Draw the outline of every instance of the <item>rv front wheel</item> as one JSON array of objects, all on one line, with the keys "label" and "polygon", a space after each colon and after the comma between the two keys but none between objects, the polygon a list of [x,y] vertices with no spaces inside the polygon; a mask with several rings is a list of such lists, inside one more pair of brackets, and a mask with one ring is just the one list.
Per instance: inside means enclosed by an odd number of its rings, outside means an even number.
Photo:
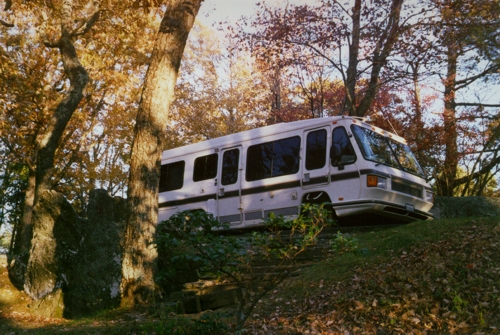
[{"label": "rv front wheel", "polygon": [[320,192],[312,192],[304,195],[302,200],[302,204],[318,204],[316,205],[326,204],[324,208],[328,210],[330,219],[336,219],[336,214],[331,204],[331,200],[327,193],[322,191],[318,191]]}]

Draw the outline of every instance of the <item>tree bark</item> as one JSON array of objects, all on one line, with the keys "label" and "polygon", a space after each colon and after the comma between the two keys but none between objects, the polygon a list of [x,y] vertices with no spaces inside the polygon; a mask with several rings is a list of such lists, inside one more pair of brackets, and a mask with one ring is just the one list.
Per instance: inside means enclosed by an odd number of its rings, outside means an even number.
[{"label": "tree bark", "polygon": [[168,119],[168,112],[173,99],[174,88],[187,39],[203,0],[170,0],[163,18],[157,35],[150,65],[147,72],[137,116],[132,149],[127,201],[129,213],[126,229],[124,257],[122,267],[122,305],[146,304],[154,299],[155,289],[154,276],[156,265],[157,252],[153,244],[158,214],[157,200],[161,162],[162,142]]},{"label": "tree bark", "polygon": [[345,83],[346,91],[346,97],[345,110],[351,115],[357,115],[356,106],[356,90],[357,76],[358,72],[357,69],[359,61],[358,59],[359,55],[361,26],[361,0],[355,0],[352,17],[353,27],[351,36],[352,40],[349,46],[349,60]]},{"label": "tree bark", "polygon": [[31,248],[31,241],[33,234],[33,228],[32,221],[36,182],[35,176],[35,172],[30,166],[29,169],[28,182],[27,184],[23,206],[22,220],[14,228],[11,245],[11,253],[9,254],[8,265],[9,278],[13,285],[19,290],[23,290],[24,282],[24,276],[29,257],[29,252]]},{"label": "tree bark", "polygon": [[59,49],[64,70],[70,84],[69,90],[56,108],[47,125],[37,136],[35,142],[35,163],[33,167],[34,171],[34,185],[30,175],[29,186],[28,193],[26,197],[22,225],[19,229],[21,233],[15,247],[20,253],[13,267],[9,269],[9,275],[15,276],[17,280],[24,281],[24,276],[31,246],[33,233],[32,212],[44,191],[52,188],[51,178],[54,165],[54,157],[61,138],[71,117],[78,106],[83,96],[83,91],[89,80],[88,73],[80,62],[74,44],[76,37],[82,35],[88,31],[97,20],[100,2],[94,0],[88,8],[91,12],[88,18],[76,21],[72,13],[74,5],[73,0],[63,0],[61,4],[61,35],[58,40],[54,42],[44,41],[45,46]]},{"label": "tree bark", "polygon": [[458,148],[457,144],[458,136],[456,120],[456,112],[455,93],[458,57],[458,48],[456,42],[450,41],[447,47],[447,74],[444,83],[444,111],[443,116],[445,139],[445,159],[443,169],[436,182],[438,190],[438,195],[445,196],[453,196],[453,191],[456,185],[455,180],[457,172],[459,158],[458,155]]},{"label": "tree bark", "polygon": [[404,0],[392,0],[391,7],[391,11],[388,17],[388,22],[384,30],[379,38],[375,49],[373,53],[372,67],[369,84],[359,104],[352,115],[363,117],[367,113],[373,102],[377,94],[380,84],[380,74],[383,68],[387,64],[387,59],[391,53],[395,44],[402,32],[400,24],[400,19],[402,7]]},{"label": "tree bark", "polygon": [[351,35],[352,41],[349,46],[349,62],[345,80],[346,92],[346,98],[345,109],[350,115],[362,117],[367,113],[373,102],[378,92],[381,71],[386,64],[387,60],[393,49],[395,44],[402,32],[400,21],[401,11],[404,0],[392,0],[390,13],[387,19],[387,24],[378,39],[373,55],[370,79],[368,86],[361,99],[358,98],[360,92],[356,92],[356,86],[359,75],[358,70],[361,33],[361,15],[362,5],[361,0],[356,0],[354,4],[352,17],[353,27]]}]

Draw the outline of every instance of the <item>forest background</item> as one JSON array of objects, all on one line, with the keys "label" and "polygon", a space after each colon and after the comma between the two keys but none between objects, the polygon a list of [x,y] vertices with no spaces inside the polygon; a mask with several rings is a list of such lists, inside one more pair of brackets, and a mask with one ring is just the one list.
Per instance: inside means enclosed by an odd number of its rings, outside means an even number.
[{"label": "forest background", "polygon": [[[166,149],[273,123],[336,115],[367,116],[375,124],[404,136],[417,156],[437,194],[445,196],[485,195],[498,196],[497,174],[500,168],[499,80],[500,58],[500,2],[495,0],[475,1],[405,1],[401,0],[339,1],[318,0],[307,4],[259,3],[255,14],[235,20],[221,20],[212,26],[195,25],[183,56],[173,104],[165,113],[169,117],[162,134],[162,148]],[[79,214],[85,218],[89,191],[102,187],[112,195],[126,196],[133,132],[155,40],[166,6],[154,1],[47,1],[14,2],[6,0],[0,15],[0,158],[0,227],[7,248],[13,250],[25,227],[31,194],[44,189],[56,190],[68,198]],[[66,122],[58,138],[47,136],[58,122]],[[46,143],[53,147],[47,155]]]}]

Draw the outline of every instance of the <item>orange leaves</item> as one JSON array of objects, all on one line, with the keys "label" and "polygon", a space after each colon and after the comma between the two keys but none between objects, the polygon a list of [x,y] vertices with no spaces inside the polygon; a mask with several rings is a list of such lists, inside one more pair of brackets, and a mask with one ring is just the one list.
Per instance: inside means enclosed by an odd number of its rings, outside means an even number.
[{"label": "orange leaves", "polygon": [[357,300],[354,300],[353,303],[355,307],[354,306],[354,310],[364,310],[365,308],[364,304],[361,302]]}]

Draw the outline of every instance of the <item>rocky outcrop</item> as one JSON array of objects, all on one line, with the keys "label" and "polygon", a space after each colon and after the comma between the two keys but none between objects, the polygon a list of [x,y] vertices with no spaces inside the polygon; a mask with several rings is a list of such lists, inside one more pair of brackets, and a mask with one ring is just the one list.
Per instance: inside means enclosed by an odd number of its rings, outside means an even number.
[{"label": "rocky outcrop", "polygon": [[38,300],[62,287],[68,283],[68,274],[79,251],[80,247],[81,230],[84,222],[78,216],[70,204],[63,195],[53,191],[46,191],[42,195],[33,213],[33,235],[30,253],[25,275],[24,290],[32,299]]},{"label": "rocky outcrop", "polygon": [[33,222],[34,228],[31,251],[25,274],[24,290],[34,300],[30,305],[31,310],[37,314],[50,317],[76,317],[90,314],[100,310],[116,307],[119,303],[120,295],[122,240],[125,222],[126,204],[124,199],[110,197],[105,190],[95,190],[90,195],[87,220],[78,217],[71,205],[61,194],[50,190],[43,194],[34,212]]},{"label": "rocky outcrop", "polygon": [[88,208],[88,217],[83,227],[82,238],[80,248],[76,262],[78,268],[71,272],[71,284],[66,293],[66,317],[73,317],[91,314],[95,311],[118,307],[120,300],[122,245],[126,216],[126,203],[124,199],[110,197],[105,190],[96,190],[91,193]]}]

